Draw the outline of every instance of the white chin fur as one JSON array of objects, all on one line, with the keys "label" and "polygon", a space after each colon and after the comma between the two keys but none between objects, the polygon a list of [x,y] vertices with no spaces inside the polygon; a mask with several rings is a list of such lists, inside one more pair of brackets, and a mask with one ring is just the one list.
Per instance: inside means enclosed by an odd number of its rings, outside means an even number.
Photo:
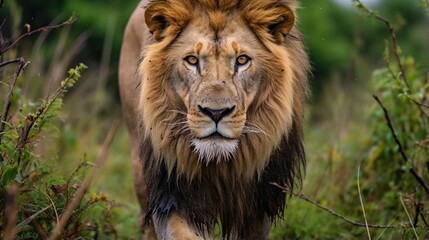
[{"label": "white chin fur", "polygon": [[192,145],[194,146],[194,150],[199,156],[199,161],[205,161],[207,165],[210,161],[216,160],[218,163],[222,160],[227,160],[232,157],[238,145],[238,140],[222,139],[215,139],[217,140],[209,139],[192,139]]}]

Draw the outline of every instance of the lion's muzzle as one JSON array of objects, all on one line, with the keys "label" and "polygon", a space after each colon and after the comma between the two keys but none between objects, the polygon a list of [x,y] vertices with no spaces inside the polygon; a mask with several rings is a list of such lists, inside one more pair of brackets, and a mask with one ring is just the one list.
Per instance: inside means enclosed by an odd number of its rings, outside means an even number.
[{"label": "lion's muzzle", "polygon": [[198,105],[199,110],[205,115],[211,118],[216,124],[225,117],[229,115],[234,111],[235,107],[236,106],[230,107],[232,108],[227,108],[215,109],[202,107],[201,105]]},{"label": "lion's muzzle", "polygon": [[246,117],[237,100],[237,94],[230,88],[217,84],[206,84],[196,95],[195,101],[191,105],[191,110],[188,115],[188,124],[193,136],[192,143],[195,152],[199,154],[200,159],[207,162],[214,160],[219,161],[223,159],[228,159],[233,156],[238,145],[239,139],[242,133]]},{"label": "lion's muzzle", "polygon": [[229,107],[225,107],[219,106],[221,108],[209,107],[204,107],[204,105],[198,105],[194,115],[189,116],[189,124],[190,128],[193,132],[194,136],[199,139],[209,139],[212,141],[216,141],[223,138],[226,140],[231,139],[237,139],[241,134],[242,126],[237,123],[236,119],[237,115],[236,106]]}]

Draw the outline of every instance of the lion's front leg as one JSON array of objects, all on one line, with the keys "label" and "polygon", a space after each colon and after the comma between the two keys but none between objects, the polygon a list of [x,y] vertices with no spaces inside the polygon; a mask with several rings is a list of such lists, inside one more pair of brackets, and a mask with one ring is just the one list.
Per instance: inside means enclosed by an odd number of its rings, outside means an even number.
[{"label": "lion's front leg", "polygon": [[158,240],[198,240],[213,239],[206,233],[201,233],[191,225],[175,211],[172,211],[168,217],[160,217],[156,214],[152,215],[153,222]]}]

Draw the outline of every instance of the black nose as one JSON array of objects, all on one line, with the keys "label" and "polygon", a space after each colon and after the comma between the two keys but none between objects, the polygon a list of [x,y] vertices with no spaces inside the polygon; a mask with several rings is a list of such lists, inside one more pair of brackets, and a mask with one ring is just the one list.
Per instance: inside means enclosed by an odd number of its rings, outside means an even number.
[{"label": "black nose", "polygon": [[216,123],[218,123],[220,120],[229,115],[234,111],[235,107],[236,106],[230,107],[232,108],[214,109],[208,108],[204,108],[199,105],[199,110],[205,115],[209,117]]}]

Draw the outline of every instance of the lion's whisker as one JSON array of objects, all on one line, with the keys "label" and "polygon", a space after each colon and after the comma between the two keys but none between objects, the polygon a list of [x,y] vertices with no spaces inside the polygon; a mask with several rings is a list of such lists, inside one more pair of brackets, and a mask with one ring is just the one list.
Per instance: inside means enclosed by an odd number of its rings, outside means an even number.
[{"label": "lion's whisker", "polygon": [[276,142],[272,136],[265,132],[262,128],[257,125],[253,123],[247,122],[243,129],[243,133],[250,133],[261,134],[265,136],[273,142]]},{"label": "lion's whisker", "polygon": [[174,122],[172,123],[168,123],[168,126],[174,126],[183,125],[187,124],[187,120],[183,120],[183,121]]},{"label": "lion's whisker", "polygon": [[179,114],[187,116],[188,113],[184,111],[172,109],[167,111],[169,112],[178,113]]},{"label": "lion's whisker", "polygon": [[177,134],[182,134],[188,131],[190,131],[189,124],[188,126],[187,121],[180,121],[182,122],[178,122],[169,124],[172,128],[170,129],[173,131]]},{"label": "lion's whisker", "polygon": [[259,133],[263,133],[264,135],[268,136],[268,135],[262,128],[257,125],[253,123],[247,122],[246,126],[243,128],[246,129],[251,130]]}]

